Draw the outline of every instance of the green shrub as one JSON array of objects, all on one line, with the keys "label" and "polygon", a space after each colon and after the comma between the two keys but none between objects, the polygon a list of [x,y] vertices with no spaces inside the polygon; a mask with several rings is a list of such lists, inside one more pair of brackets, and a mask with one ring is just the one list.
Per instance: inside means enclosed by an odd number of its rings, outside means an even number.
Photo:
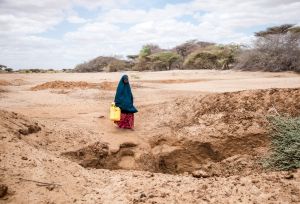
[{"label": "green shrub", "polygon": [[188,56],[183,65],[185,69],[214,69],[218,67],[218,59],[216,55],[206,51],[198,51],[200,52],[195,52]]},{"label": "green shrub", "polygon": [[142,71],[151,70],[151,63],[148,59],[144,58],[139,58],[139,59],[134,65],[132,68],[133,71]]},{"label": "green shrub", "polygon": [[166,51],[164,52],[160,52],[150,55],[149,58],[153,65],[152,70],[169,70],[172,68],[172,64],[176,62],[180,57],[177,53],[173,52]]},{"label": "green shrub", "polygon": [[272,138],[271,155],[264,160],[263,164],[265,167],[277,170],[286,170],[298,168],[300,167],[300,117],[293,118],[285,117],[270,117],[269,120],[271,124],[272,128],[272,132],[271,137]]},{"label": "green shrub", "polygon": [[129,62],[118,60],[120,61],[117,60],[110,62],[107,67],[107,68],[103,70],[110,72],[125,71],[131,70],[131,64]]},{"label": "green shrub", "polygon": [[143,58],[150,55],[151,54],[151,50],[150,46],[146,45],[141,48],[143,49],[141,49],[139,54],[140,58]]},{"label": "green shrub", "polygon": [[197,50],[189,55],[188,56],[184,62],[183,67],[184,65],[184,69],[229,69],[229,66],[233,63],[234,63],[238,52],[240,48],[240,46],[236,45],[211,45],[204,48]]}]

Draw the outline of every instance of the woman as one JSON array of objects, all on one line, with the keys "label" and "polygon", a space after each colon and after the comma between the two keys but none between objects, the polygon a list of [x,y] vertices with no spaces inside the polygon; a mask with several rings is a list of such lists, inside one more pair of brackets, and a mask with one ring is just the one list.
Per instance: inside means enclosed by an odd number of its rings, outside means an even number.
[{"label": "woman", "polygon": [[114,103],[115,101],[115,105],[121,109],[121,117],[120,121],[116,121],[115,123],[120,127],[118,128],[133,129],[134,127],[134,113],[138,112],[138,110],[134,107],[133,102],[133,96],[131,90],[131,89],[127,75],[123,75],[118,85],[116,93]]}]

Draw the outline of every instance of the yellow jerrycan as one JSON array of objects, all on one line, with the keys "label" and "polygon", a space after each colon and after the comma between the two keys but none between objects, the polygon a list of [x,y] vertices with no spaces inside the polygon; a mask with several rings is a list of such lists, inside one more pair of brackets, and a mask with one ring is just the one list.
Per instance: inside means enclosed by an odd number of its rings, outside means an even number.
[{"label": "yellow jerrycan", "polygon": [[115,121],[120,121],[121,116],[121,112],[120,108],[116,106],[114,102],[111,104],[110,111],[110,120]]}]

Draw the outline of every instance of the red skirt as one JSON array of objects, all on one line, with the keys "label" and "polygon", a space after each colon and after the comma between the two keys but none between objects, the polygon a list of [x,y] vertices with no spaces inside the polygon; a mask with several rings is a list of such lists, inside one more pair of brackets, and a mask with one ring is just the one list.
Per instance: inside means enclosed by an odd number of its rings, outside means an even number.
[{"label": "red skirt", "polygon": [[133,129],[134,127],[134,114],[132,113],[121,113],[121,117],[120,121],[115,121],[115,124],[117,124],[119,128],[129,129]]}]

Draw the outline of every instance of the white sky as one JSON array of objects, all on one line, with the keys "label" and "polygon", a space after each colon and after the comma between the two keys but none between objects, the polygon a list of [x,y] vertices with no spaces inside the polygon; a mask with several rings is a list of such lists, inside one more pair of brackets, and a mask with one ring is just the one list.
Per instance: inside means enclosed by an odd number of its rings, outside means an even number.
[{"label": "white sky", "polygon": [[170,48],[191,39],[221,43],[249,43],[256,31],[264,30],[266,27],[288,23],[300,24],[300,0],[246,0],[242,1],[234,0],[193,0],[189,1],[181,0],[152,0],[146,1],[134,0],[0,0],[0,63],[16,69],[23,68],[72,68],[77,64],[91,59],[100,55],[124,55],[137,53],[143,44],[154,43],[164,48]]}]

